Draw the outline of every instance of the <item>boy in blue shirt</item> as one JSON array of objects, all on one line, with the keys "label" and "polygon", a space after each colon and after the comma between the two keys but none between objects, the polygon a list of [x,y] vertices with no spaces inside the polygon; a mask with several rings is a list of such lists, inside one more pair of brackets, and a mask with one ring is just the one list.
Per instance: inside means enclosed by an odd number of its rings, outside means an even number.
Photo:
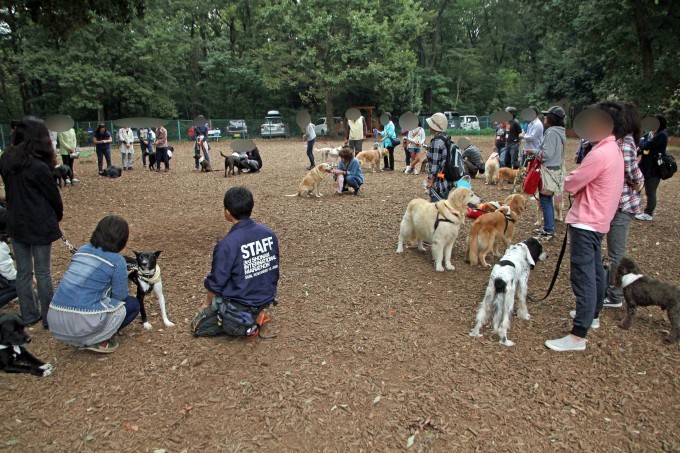
[{"label": "boy in blue shirt", "polygon": [[192,329],[195,336],[211,336],[221,334],[254,338],[259,334],[259,329],[270,319],[264,308],[276,303],[277,287],[279,276],[279,255],[278,240],[274,232],[269,228],[256,222],[250,218],[254,204],[252,193],[245,187],[233,187],[226,192],[224,199],[224,211],[226,220],[233,224],[231,230],[214,247],[211,271],[203,282],[207,292],[206,299],[199,312],[192,321]]}]

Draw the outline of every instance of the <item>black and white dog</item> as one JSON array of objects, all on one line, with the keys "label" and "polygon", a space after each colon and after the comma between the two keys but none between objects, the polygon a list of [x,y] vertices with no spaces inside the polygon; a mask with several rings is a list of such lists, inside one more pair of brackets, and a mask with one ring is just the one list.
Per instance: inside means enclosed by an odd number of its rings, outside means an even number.
[{"label": "black and white dog", "polygon": [[65,185],[72,185],[73,175],[72,171],[70,167],[62,164],[55,167],[54,172],[53,171],[55,181],[60,189],[62,186],[62,180]]},{"label": "black and white dog", "polygon": [[634,261],[625,256],[620,262],[616,270],[615,279],[615,286],[623,288],[623,293],[626,304],[626,314],[619,324],[622,329],[629,329],[636,312],[636,307],[658,305],[662,310],[666,310],[672,328],[664,341],[670,343],[677,341],[680,337],[680,287],[642,275],[640,270]]},{"label": "black and white dog", "polygon": [[[53,366],[38,359],[27,351],[25,347],[31,340],[30,336],[25,332],[25,325],[21,317],[15,314],[2,314],[0,317],[0,369],[8,373],[29,373],[35,376],[45,377],[51,375],[53,371]],[[21,364],[17,362],[23,362],[26,364]]]},{"label": "black and white dog", "polygon": [[161,270],[157,264],[157,260],[162,251],[150,252],[135,252],[135,257],[125,257],[128,269],[133,271],[129,274],[129,278],[137,287],[137,292],[136,296],[140,305],[140,313],[144,328],[148,330],[153,326],[148,322],[144,304],[144,300],[145,296],[153,292],[158,300],[160,306],[162,319],[166,327],[174,327],[174,324],[168,319],[166,311],[165,300],[162,289]]},{"label": "black and white dog", "polygon": [[529,276],[530,272],[538,261],[544,261],[547,257],[539,240],[531,238],[511,246],[492,270],[484,298],[480,304],[476,318],[476,324],[469,335],[475,337],[481,337],[480,329],[486,323],[489,311],[493,309],[493,331],[499,335],[501,344],[512,347],[515,343],[507,338],[507,332],[510,326],[510,318],[512,314],[516,295],[519,302],[517,314],[520,318],[526,320],[530,319],[526,303]]},{"label": "black and white dog", "polygon": [[[147,151],[148,161],[148,166],[149,170],[153,170],[154,167],[156,163],[156,156],[155,152],[153,153],[148,153]],[[174,152],[174,147],[170,146],[166,147],[168,155],[168,161],[170,161]]]}]

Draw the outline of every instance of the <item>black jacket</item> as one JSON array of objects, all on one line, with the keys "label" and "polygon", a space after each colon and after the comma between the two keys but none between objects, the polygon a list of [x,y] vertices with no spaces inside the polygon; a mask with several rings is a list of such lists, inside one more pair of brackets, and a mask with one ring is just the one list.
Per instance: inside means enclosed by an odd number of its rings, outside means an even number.
[{"label": "black jacket", "polygon": [[7,215],[6,219],[7,231],[11,239],[24,243],[34,245],[48,245],[60,238],[62,234],[59,227],[59,223],[63,216],[63,206],[59,190],[48,165],[42,161],[34,160],[28,167],[16,172],[11,170],[7,164],[7,153],[0,157],[0,173],[5,185]]},{"label": "black jacket", "polygon": [[665,154],[668,142],[668,136],[666,130],[659,132],[650,139],[641,141],[638,153],[642,157],[639,163],[639,167],[645,178],[660,178],[658,163],[659,154]]},{"label": "black jacket", "polygon": [[248,156],[250,160],[255,160],[258,164],[258,169],[261,170],[262,168],[262,160],[258,149],[256,148],[246,153]]},{"label": "black jacket", "polygon": [[506,146],[509,147],[516,144],[519,144],[519,136],[522,132],[521,126],[518,120],[514,116],[513,119],[508,123],[509,127],[507,130],[506,141]]}]

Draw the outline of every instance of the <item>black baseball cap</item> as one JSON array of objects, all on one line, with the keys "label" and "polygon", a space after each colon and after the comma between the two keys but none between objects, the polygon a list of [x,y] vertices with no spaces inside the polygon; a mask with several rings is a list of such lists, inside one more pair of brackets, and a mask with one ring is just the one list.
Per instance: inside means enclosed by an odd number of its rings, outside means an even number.
[{"label": "black baseball cap", "polygon": [[545,115],[550,114],[552,114],[561,118],[564,118],[566,114],[563,108],[559,106],[552,106],[546,111],[542,111],[541,113]]}]

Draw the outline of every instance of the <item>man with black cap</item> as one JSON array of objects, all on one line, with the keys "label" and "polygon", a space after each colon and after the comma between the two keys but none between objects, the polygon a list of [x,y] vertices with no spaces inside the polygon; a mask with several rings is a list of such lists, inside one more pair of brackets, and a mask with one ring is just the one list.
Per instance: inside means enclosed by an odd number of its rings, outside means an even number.
[{"label": "man with black cap", "polygon": [[510,167],[515,169],[519,168],[519,163],[518,159],[519,155],[519,148],[520,134],[522,134],[522,129],[520,124],[516,117],[517,115],[517,108],[509,106],[504,110],[511,114],[512,118],[506,125],[506,138],[505,147],[502,152],[500,158],[500,163],[501,167]]}]

